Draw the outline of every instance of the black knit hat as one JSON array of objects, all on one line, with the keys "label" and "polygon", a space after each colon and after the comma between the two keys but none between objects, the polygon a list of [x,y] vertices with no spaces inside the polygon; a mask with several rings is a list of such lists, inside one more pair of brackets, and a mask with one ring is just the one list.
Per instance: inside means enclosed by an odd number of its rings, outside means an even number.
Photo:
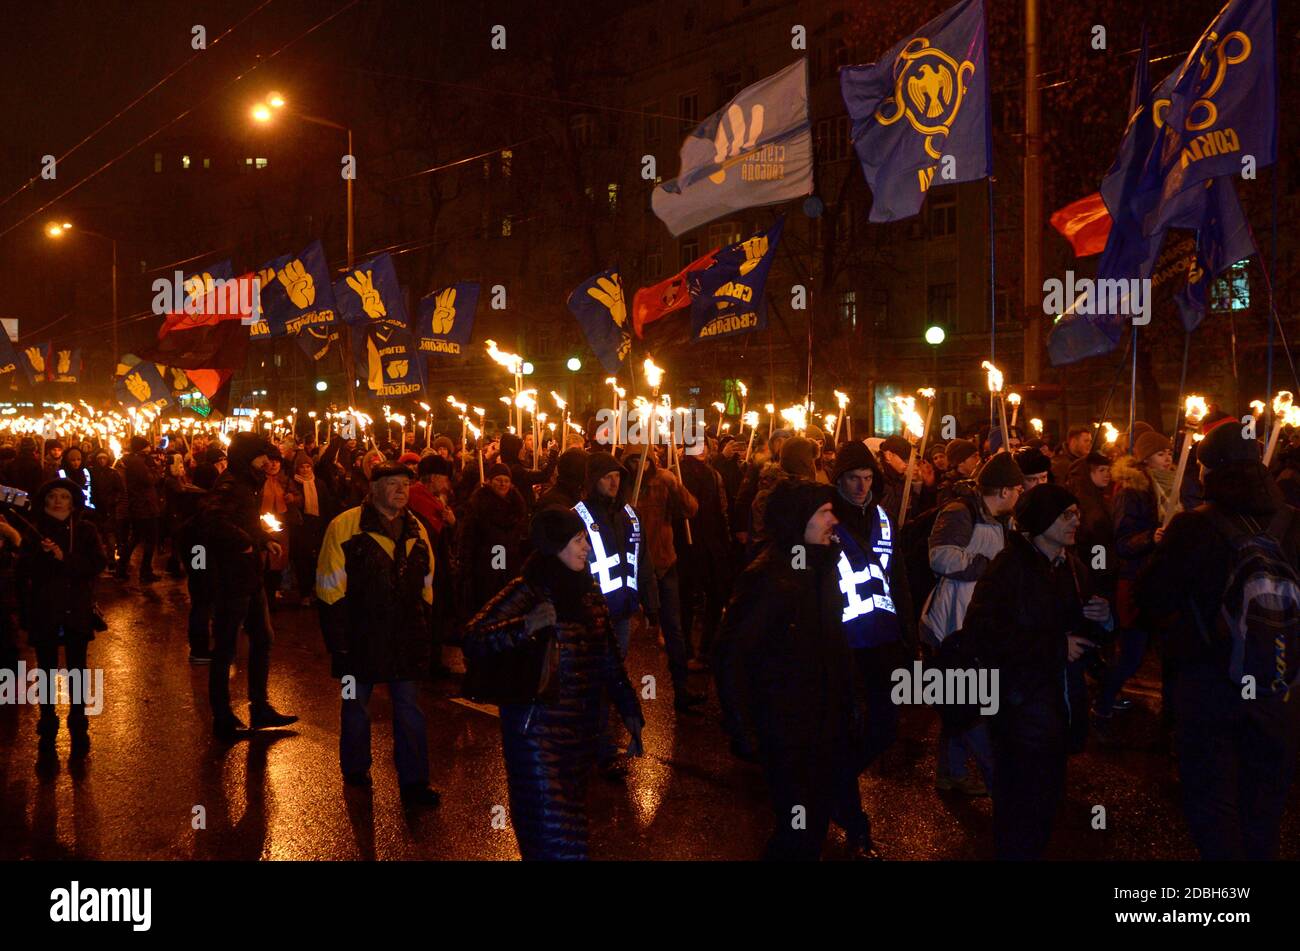
[{"label": "black knit hat", "polygon": [[484,481],[489,481],[499,476],[511,477],[511,472],[508,466],[501,462],[497,462],[487,467],[484,477]]},{"label": "black knit hat", "polygon": [[980,491],[987,492],[1002,488],[1011,488],[1023,485],[1024,475],[1011,454],[1007,452],[999,452],[987,459],[976,472],[975,478]]},{"label": "black knit hat", "polygon": [[881,445],[880,449],[882,456],[885,451],[890,451],[905,461],[909,458],[912,448],[911,444],[905,437],[898,435],[894,435],[885,439]]},{"label": "black knit hat", "polygon": [[809,480],[793,479],[778,484],[769,495],[764,518],[765,529],[774,543],[781,546],[788,546],[802,541],[807,523],[819,508],[834,501],[834,491],[831,486]]},{"label": "black knit hat", "polygon": [[1028,534],[1031,538],[1043,534],[1071,505],[1078,505],[1078,498],[1071,492],[1059,484],[1045,483],[1034,487],[1024,494],[1017,503],[1015,510],[1016,525],[1019,530]]},{"label": "black knit hat", "polygon": [[1261,462],[1260,444],[1255,438],[1247,438],[1242,427],[1234,417],[1228,416],[1208,431],[1205,437],[1196,447],[1196,460],[1210,470],[1234,463]]},{"label": "black knit hat", "polygon": [[874,476],[879,477],[880,471],[879,464],[874,455],[864,443],[859,441],[843,442],[837,450],[831,476],[831,482],[835,483],[846,472],[865,469],[873,472]]},{"label": "black knit hat", "polygon": [[535,515],[530,526],[530,536],[534,549],[542,554],[554,556],[564,549],[575,536],[585,531],[585,527],[581,518],[573,510],[560,507],[549,507],[541,510]]},{"label": "black knit hat", "polygon": [[417,466],[417,475],[422,478],[429,475],[452,476],[454,469],[452,461],[434,453],[421,457]]},{"label": "black knit hat", "polygon": [[949,467],[954,468],[972,455],[976,454],[978,450],[974,442],[968,439],[958,438],[948,443],[945,453]]},{"label": "black knit hat", "polygon": [[1022,447],[1014,452],[1013,456],[1022,473],[1027,476],[1050,472],[1052,462],[1040,450],[1026,447]]}]

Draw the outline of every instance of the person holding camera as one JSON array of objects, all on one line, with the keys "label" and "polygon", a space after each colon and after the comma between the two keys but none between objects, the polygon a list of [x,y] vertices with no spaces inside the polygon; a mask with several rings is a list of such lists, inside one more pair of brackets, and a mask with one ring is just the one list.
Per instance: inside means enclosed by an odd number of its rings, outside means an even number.
[{"label": "person holding camera", "polygon": [[511,820],[523,860],[586,860],[589,828],[584,795],[597,753],[600,707],[608,689],[631,735],[630,753],[642,755],[641,731],[645,721],[621,660],[605,601],[587,568],[590,545],[583,520],[571,509],[542,509],[531,522],[530,535],[534,551],[525,561],[520,575],[492,598],[466,626],[464,647],[468,670],[463,691],[470,699],[498,703],[509,794]]}]

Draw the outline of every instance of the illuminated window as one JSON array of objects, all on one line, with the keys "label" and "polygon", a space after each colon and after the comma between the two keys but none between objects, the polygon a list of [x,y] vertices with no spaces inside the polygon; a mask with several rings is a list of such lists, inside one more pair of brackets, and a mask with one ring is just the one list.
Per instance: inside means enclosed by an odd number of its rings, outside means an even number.
[{"label": "illuminated window", "polygon": [[506,216],[502,219],[501,226],[501,237],[509,237],[512,233],[512,216]]},{"label": "illuminated window", "polygon": [[211,165],[211,159],[206,156],[203,160],[203,169],[210,169]]},{"label": "illuminated window", "polygon": [[900,424],[891,401],[893,397],[900,395],[900,389],[896,385],[878,384],[875,389],[875,399],[873,417],[874,433],[894,433],[900,428]]},{"label": "illuminated window", "polygon": [[512,170],[513,150],[502,150],[500,154],[500,162],[501,176],[504,178],[510,178]]},{"label": "illuminated window", "polygon": [[191,160],[189,155],[183,155],[181,160],[182,168],[188,170],[191,165]]},{"label": "illuminated window", "polygon": [[255,169],[261,169],[265,168],[269,165],[268,159],[260,157],[255,159]]},{"label": "illuminated window", "polygon": [[1234,265],[1212,284],[1210,296],[1210,309],[1215,312],[1225,312],[1249,309],[1251,302],[1251,292],[1246,262],[1242,261]]},{"label": "illuminated window", "polygon": [[725,415],[738,416],[741,412],[742,400],[739,388],[735,379],[723,379],[723,402],[726,408]]},{"label": "illuminated window", "polygon": [[856,330],[857,309],[856,304],[856,292],[851,290],[843,292],[839,295],[838,315],[841,328],[848,331]]},{"label": "illuminated window", "polygon": [[161,173],[163,165],[163,158],[162,153],[156,152],[154,155],[154,169],[155,173]]},{"label": "illuminated window", "polygon": [[616,183],[609,183],[607,187],[608,206],[611,216],[617,212],[619,185]]}]

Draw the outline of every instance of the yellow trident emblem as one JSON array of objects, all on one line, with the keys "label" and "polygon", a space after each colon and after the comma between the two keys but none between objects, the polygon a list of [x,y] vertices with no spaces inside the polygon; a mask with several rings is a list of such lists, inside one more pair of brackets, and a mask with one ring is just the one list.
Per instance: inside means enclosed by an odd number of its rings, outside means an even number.
[{"label": "yellow trident emblem", "polygon": [[[1214,69],[1214,79],[1188,110],[1185,122],[1185,130],[1191,132],[1203,131],[1216,124],[1218,119],[1217,108],[1212,99],[1220,89],[1226,77],[1228,67],[1246,61],[1251,55],[1252,45],[1248,36],[1242,31],[1232,31],[1221,39],[1214,31],[1209,31],[1199,40],[1195,50],[1188,60],[1188,67],[1199,63],[1198,80],[1203,83]],[[1172,100],[1163,98],[1153,102],[1153,120],[1157,128],[1163,127]],[[1235,51],[1229,53],[1228,44],[1236,42]],[[1179,76],[1180,81],[1185,72]]]},{"label": "yellow trident emblem", "polygon": [[946,137],[958,114],[976,68],[969,60],[959,63],[941,50],[929,46],[929,39],[918,37],[910,41],[899,54],[894,63],[895,86],[893,95],[885,99],[874,115],[881,125],[891,125],[905,116],[912,127],[925,138],[924,147],[927,155],[938,161],[943,156],[936,147],[935,138]]}]

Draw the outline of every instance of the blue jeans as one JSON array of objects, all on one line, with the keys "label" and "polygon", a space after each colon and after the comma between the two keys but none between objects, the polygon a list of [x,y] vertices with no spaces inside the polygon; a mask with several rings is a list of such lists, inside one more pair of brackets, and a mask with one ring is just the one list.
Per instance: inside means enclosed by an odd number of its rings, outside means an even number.
[{"label": "blue jeans", "polygon": [[993,780],[993,759],[992,746],[987,726],[984,722],[979,722],[964,730],[950,734],[942,730],[938,742],[937,775],[958,780],[965,778],[967,771],[967,758],[973,757],[986,786],[991,789]]},{"label": "blue jeans", "polygon": [[1117,661],[1110,669],[1100,692],[1096,706],[1097,713],[1102,716],[1109,716],[1112,712],[1114,703],[1126,682],[1138,671],[1144,657],[1148,642],[1148,635],[1146,631],[1135,628],[1126,628],[1119,633],[1119,655]]},{"label": "blue jeans", "polygon": [[[391,681],[387,683],[393,708],[394,728],[394,758],[400,786],[427,785],[429,778],[429,765],[425,717],[418,703],[419,691],[415,681]],[[368,707],[375,685],[358,683],[356,687],[356,699],[343,699],[341,711],[340,760],[343,774],[366,772],[371,764],[371,734]]]}]

